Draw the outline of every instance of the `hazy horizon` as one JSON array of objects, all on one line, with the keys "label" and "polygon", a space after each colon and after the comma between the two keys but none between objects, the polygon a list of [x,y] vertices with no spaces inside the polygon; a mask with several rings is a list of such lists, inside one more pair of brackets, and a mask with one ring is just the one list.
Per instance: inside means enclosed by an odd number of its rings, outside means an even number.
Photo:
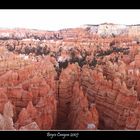
[{"label": "hazy horizon", "polygon": [[73,28],[81,26],[87,24],[96,24],[109,23],[120,24],[129,25],[140,24],[140,10],[80,10],[76,9],[78,10],[0,10],[0,20],[1,18],[0,24],[0,28],[26,28],[30,29],[49,30],[58,30],[66,28]]}]

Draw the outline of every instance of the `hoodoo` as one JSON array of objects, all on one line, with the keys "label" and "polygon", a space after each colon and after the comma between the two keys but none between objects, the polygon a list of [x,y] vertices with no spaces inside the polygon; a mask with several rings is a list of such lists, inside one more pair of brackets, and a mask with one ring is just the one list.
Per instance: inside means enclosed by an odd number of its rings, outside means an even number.
[{"label": "hoodoo", "polygon": [[81,130],[133,130],[140,129],[140,57],[140,42],[139,38],[140,32],[140,25],[122,25],[105,23],[98,25],[87,25],[77,28],[64,29],[56,31],[45,31],[26,29],[0,29],[0,130]]}]

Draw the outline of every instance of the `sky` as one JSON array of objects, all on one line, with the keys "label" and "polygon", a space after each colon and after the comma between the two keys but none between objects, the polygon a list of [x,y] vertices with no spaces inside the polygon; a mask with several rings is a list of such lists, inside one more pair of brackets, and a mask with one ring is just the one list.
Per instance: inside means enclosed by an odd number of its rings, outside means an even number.
[{"label": "sky", "polygon": [[85,24],[99,24],[107,22],[107,23],[126,24],[128,25],[133,24],[140,24],[140,10],[92,10],[85,9],[85,10],[59,10],[41,10],[37,9],[39,10],[0,10],[0,28],[29,28],[34,29],[53,30],[57,30],[65,28],[72,28],[81,26]]}]

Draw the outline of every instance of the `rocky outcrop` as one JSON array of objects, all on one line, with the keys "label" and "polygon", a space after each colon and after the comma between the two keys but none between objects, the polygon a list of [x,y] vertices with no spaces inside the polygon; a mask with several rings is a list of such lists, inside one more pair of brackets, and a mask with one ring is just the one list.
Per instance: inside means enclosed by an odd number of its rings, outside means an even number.
[{"label": "rocky outcrop", "polygon": [[[140,49],[138,37],[139,35],[138,27],[109,24],[103,24],[94,26],[90,25],[73,29],[65,29],[54,32],[21,29],[9,30],[4,30],[0,31],[0,123],[0,130],[44,130],[57,129],[92,130],[103,129],[132,130],[139,129],[139,122],[140,118],[139,113],[140,85],[140,64],[139,60],[140,56]],[[135,32],[132,34],[133,28]]]},{"label": "rocky outcrop", "polygon": [[72,97],[73,93],[72,91],[74,84],[75,81],[78,80],[80,72],[79,66],[74,64],[69,64],[67,68],[63,70],[62,71],[60,77],[59,83],[58,100],[58,115],[57,115],[58,117],[57,124],[58,122],[57,126],[61,128],[62,126],[62,129],[67,129],[69,124],[68,123],[70,122],[67,122],[70,106],[70,105],[72,101]]},{"label": "rocky outcrop", "polygon": [[[108,78],[105,76],[103,76],[103,72],[102,67],[101,67],[96,70],[89,70],[89,69],[85,67],[82,71],[82,82],[83,88],[85,92],[90,103],[95,103],[98,111],[99,111],[99,120],[100,118],[99,124],[99,128],[104,129],[122,129],[129,128],[128,125],[129,118],[131,118],[129,112],[133,112],[137,105],[138,99],[137,93],[134,89],[133,87],[129,88],[126,85],[125,81],[121,81],[123,80],[120,76],[120,78],[116,75],[115,77],[115,71],[113,74],[114,77],[111,76],[112,74],[110,73],[110,78]],[[123,71],[125,69],[124,67]]]},{"label": "rocky outcrop", "polygon": [[71,129],[75,129],[92,130],[96,130],[98,127],[99,121],[99,117],[98,113],[94,104],[91,104],[89,105],[87,98],[83,93],[82,86],[81,88],[78,81],[76,82],[75,83],[73,89],[72,101],[70,105],[70,112],[68,116],[68,121],[69,119],[70,124],[69,124]]},{"label": "rocky outcrop", "polygon": [[[19,57],[15,55],[17,57],[11,57],[9,54],[9,57],[5,58],[6,63],[2,64],[1,62],[0,64],[2,65],[1,71],[5,71],[0,77],[1,84],[0,93],[1,98],[0,102],[1,124],[1,129],[4,130],[6,129],[11,130],[24,130],[29,129],[29,130],[33,129],[37,130],[38,129],[51,129],[55,127],[57,111],[56,91],[57,91],[55,79],[56,75],[55,69],[52,62],[51,58],[47,58],[38,62],[34,62],[29,60],[23,60]],[[9,118],[10,112],[14,113]],[[11,65],[7,65],[7,63],[11,63]],[[19,62],[14,64],[15,60],[17,62]],[[12,106],[9,102],[9,100],[12,104]],[[9,51],[8,53],[12,55]],[[14,108],[12,110],[11,106]],[[24,62],[23,66],[22,62]],[[17,67],[18,64],[18,69]]]},{"label": "rocky outcrop", "polygon": [[3,116],[1,113],[0,116],[0,130],[15,130],[14,126],[12,125],[14,125],[13,120],[14,119],[12,119],[14,114],[13,113],[13,105],[8,101],[9,102],[5,103],[3,112]]}]

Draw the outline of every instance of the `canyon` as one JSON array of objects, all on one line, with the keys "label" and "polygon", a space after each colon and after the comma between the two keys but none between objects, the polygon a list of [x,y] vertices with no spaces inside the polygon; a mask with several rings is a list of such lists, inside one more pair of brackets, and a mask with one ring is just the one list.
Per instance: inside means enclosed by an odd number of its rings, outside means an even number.
[{"label": "canyon", "polygon": [[0,123],[0,130],[54,130],[140,130],[140,25],[121,25],[109,23],[104,23],[99,25],[84,25],[77,28],[72,28],[55,31],[50,31],[30,29],[23,29],[19,28],[11,29],[0,29]]}]

